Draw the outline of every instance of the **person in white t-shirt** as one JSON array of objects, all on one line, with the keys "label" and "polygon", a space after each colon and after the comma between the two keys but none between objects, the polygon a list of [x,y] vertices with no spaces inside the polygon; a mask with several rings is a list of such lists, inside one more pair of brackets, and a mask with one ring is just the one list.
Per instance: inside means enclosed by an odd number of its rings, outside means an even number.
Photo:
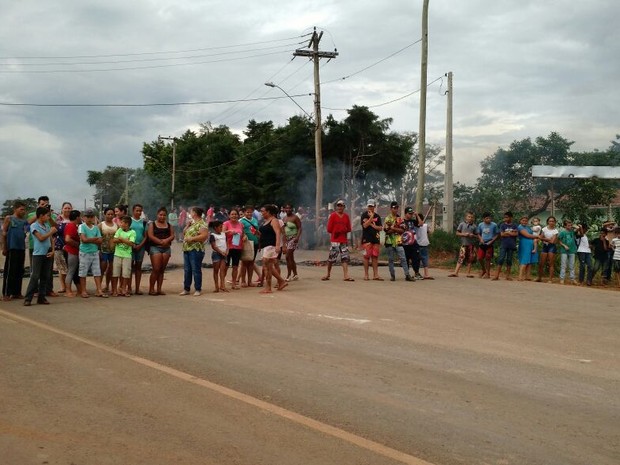
[{"label": "person in white t-shirt", "polygon": [[592,253],[587,235],[588,225],[584,223],[577,225],[575,229],[578,246],[577,251],[577,255],[580,265],[578,279],[579,285],[583,285],[585,277],[588,286],[592,285],[593,274],[592,259]]}]

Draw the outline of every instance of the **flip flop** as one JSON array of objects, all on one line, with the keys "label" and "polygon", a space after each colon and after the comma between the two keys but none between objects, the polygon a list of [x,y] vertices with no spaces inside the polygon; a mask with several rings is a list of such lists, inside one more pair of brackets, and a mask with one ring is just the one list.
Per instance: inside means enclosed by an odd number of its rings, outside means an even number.
[{"label": "flip flop", "polygon": [[330,280],[330,277],[326,276],[325,276],[321,278],[322,281],[326,281]]},{"label": "flip flop", "polygon": [[374,278],[373,279],[373,280],[378,281],[384,281],[384,279],[380,277],[376,277]]},{"label": "flip flop", "polygon": [[436,278],[429,276],[428,277],[424,277],[425,280],[433,280]]},{"label": "flip flop", "polygon": [[449,274],[448,277],[458,277],[458,275],[454,274]]},{"label": "flip flop", "polygon": [[355,281],[354,279],[349,277],[350,278],[346,278],[343,280],[349,282],[353,282]]},{"label": "flip flop", "polygon": [[287,281],[286,283],[285,281],[282,285],[278,286],[277,290],[280,291],[284,290],[288,285]]}]

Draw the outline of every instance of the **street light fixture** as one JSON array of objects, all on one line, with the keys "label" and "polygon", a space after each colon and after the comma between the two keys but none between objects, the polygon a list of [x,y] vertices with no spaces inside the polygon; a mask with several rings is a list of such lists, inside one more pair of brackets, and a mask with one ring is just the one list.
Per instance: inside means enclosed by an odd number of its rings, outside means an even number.
[{"label": "street light fixture", "polygon": [[[318,101],[319,93],[318,89],[315,93],[315,116],[314,118],[299,105],[299,103],[280,86],[272,82],[266,82],[266,86],[279,89],[312,120],[314,120],[315,126],[315,151],[316,173],[316,185],[315,208],[315,234],[318,240],[319,234],[320,215],[322,202],[323,182],[323,164],[322,159],[321,128],[320,103]],[[315,76],[315,82],[318,82],[317,74]]]},{"label": "street light fixture", "polygon": [[272,88],[277,88],[283,92],[291,101],[301,109],[304,114],[305,114],[312,120],[313,117],[289,94],[281,87],[278,85],[272,82],[266,82],[265,85]]}]

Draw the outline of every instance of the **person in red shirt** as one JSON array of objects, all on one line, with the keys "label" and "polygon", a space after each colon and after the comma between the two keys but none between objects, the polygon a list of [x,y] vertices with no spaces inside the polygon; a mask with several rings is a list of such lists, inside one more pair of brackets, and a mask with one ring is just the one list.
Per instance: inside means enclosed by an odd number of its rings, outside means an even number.
[{"label": "person in red shirt", "polygon": [[331,269],[337,258],[340,254],[344,277],[344,281],[355,281],[348,274],[349,251],[348,246],[348,233],[352,232],[351,223],[348,214],[344,212],[345,204],[343,200],[338,200],[335,205],[336,210],[330,214],[327,224],[327,231],[330,235],[330,240],[331,244],[327,266],[327,275],[322,278],[323,282],[330,279]]},{"label": "person in red shirt", "polygon": [[78,293],[82,292],[79,282],[78,272],[79,260],[79,250],[80,240],[78,232],[78,227],[81,222],[81,213],[77,210],[72,210],[69,214],[69,223],[67,223],[64,229],[64,245],[63,250],[67,253],[66,262],[67,260],[68,269],[65,281],[67,297],[74,297],[78,294],[71,292],[71,283],[74,282]]}]

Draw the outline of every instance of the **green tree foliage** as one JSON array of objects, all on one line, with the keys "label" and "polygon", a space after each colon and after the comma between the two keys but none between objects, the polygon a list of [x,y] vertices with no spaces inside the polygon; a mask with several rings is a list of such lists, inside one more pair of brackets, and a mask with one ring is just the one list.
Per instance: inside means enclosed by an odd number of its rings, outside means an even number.
[{"label": "green tree foliage", "polygon": [[94,206],[99,210],[107,206],[113,207],[119,204],[126,204],[131,205],[137,203],[143,204],[146,210],[150,211],[161,205],[166,205],[169,197],[159,187],[154,185],[151,178],[142,169],[134,169],[116,166],[108,166],[104,171],[87,171],[87,182],[90,186],[95,187]]},{"label": "green tree foliage", "polygon": [[[199,133],[188,131],[176,140],[175,203],[207,205],[211,203],[226,205],[272,202],[279,204],[290,202],[296,205],[314,205],[316,173],[314,138],[315,126],[312,120],[303,116],[293,116],[284,126],[275,127],[271,121],[265,122],[250,121],[244,133],[246,139],[242,141],[225,126],[213,127],[208,123],[202,124]],[[390,120],[381,120],[365,107],[355,107],[343,122],[337,122],[330,116],[327,121],[323,144],[323,151],[326,168],[324,179],[325,198],[331,200],[345,191],[343,171],[355,168],[356,186],[366,195],[376,195],[380,189],[384,190],[402,177],[412,150],[412,137],[388,132]],[[151,189],[170,198],[172,174],[172,144],[167,141],[155,141],[143,144],[144,170],[149,177]]]},{"label": "green tree foliage", "polygon": [[353,208],[358,198],[377,197],[395,190],[402,182],[416,139],[412,134],[404,135],[389,131],[392,119],[381,119],[366,107],[354,106],[343,121],[336,121],[331,115],[326,119],[325,130],[326,134],[324,146],[325,157],[334,173],[341,172],[340,183],[334,183],[330,187],[329,194],[336,198],[337,186],[341,184],[340,195],[348,199]]},{"label": "green tree foliage", "polygon": [[0,213],[0,217],[3,217],[7,215],[11,215],[13,212],[14,204],[18,201],[22,202],[26,204],[26,211],[30,212],[35,210],[37,205],[37,200],[34,198],[28,198],[24,199],[20,198],[12,199],[5,200],[2,206],[2,209]]},{"label": "green tree foliage", "polygon": [[619,153],[614,151],[612,146],[608,152],[571,152],[572,142],[553,132],[547,137],[538,137],[534,142],[529,138],[513,142],[508,149],[500,149],[481,163],[481,174],[471,194],[469,204],[494,212],[498,218],[504,210],[511,210],[516,213],[524,213],[530,216],[537,215],[547,210],[553,200],[558,208],[564,210],[564,216],[592,221],[598,213],[588,210],[589,205],[605,205],[609,203],[618,185],[615,181],[595,179],[556,179],[532,178],[531,173],[532,165],[550,165],[554,166],[571,165],[583,166],[590,165],[617,165]]}]

